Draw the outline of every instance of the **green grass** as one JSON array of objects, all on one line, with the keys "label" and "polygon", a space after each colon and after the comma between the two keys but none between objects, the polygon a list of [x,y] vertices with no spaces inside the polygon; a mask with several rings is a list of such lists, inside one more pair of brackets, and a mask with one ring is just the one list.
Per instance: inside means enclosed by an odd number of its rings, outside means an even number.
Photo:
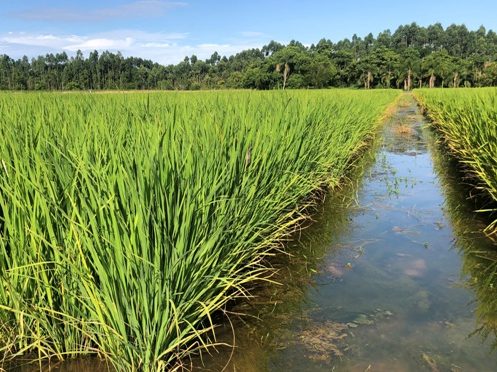
[{"label": "green grass", "polygon": [[[494,204],[497,200],[497,88],[482,88],[480,89],[426,89],[416,90],[415,94],[418,100],[425,110],[436,128],[441,133],[447,147],[451,153],[463,166],[471,182],[479,191],[486,198]],[[497,218],[485,230],[490,237],[497,238]],[[483,208],[482,211],[489,212],[496,211],[492,208]]]},{"label": "green grass", "polygon": [[356,158],[376,133],[379,119],[398,94],[394,91],[342,91],[158,93],[144,94],[0,94],[0,282],[0,358],[6,362],[25,354],[35,359],[64,358],[95,353],[111,362],[119,370],[166,370],[190,352],[215,342],[211,317],[231,299],[244,295],[251,282],[268,274],[264,262],[292,226],[298,222],[311,192],[326,185],[336,187]]}]

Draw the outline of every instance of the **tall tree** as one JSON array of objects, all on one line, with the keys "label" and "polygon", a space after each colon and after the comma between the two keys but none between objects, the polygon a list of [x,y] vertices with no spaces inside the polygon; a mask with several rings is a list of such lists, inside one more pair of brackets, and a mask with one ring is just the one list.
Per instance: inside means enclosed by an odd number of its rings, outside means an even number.
[{"label": "tall tree", "polygon": [[462,25],[450,25],[445,29],[438,23],[425,27],[413,23],[397,27],[393,33],[389,30],[379,33],[376,39],[371,33],[362,38],[357,35],[335,42],[324,38],[309,47],[293,40],[286,45],[273,41],[262,47],[245,50],[228,57],[215,52],[205,60],[193,55],[176,64],[164,66],[145,59],[134,57],[125,57],[119,53],[91,51],[86,58],[80,50],[70,57],[64,52],[39,56],[30,60],[26,57],[15,59],[5,55],[0,55],[0,89],[38,90],[103,89],[185,89],[250,88],[254,89],[348,87],[393,87],[409,89],[424,85],[431,87],[440,86],[448,87],[496,85],[495,64],[497,60],[497,33],[482,26],[473,31]]}]

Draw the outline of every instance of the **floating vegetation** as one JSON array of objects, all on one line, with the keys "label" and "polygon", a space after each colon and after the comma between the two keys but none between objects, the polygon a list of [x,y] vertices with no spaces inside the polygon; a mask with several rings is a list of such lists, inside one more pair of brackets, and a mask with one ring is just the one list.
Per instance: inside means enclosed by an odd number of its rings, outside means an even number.
[{"label": "floating vegetation", "polygon": [[422,352],[421,357],[423,361],[430,370],[432,372],[439,372],[439,369],[437,364],[433,357],[432,357],[426,353]]},{"label": "floating vegetation", "polygon": [[400,124],[396,126],[395,126],[393,130],[395,134],[403,136],[412,136],[415,132],[415,131],[411,125],[407,124]]},{"label": "floating vegetation", "polygon": [[361,313],[356,316],[349,322],[344,323],[327,320],[319,323],[313,322],[298,333],[298,342],[307,352],[308,358],[312,360],[329,363],[338,357],[342,357],[349,347],[345,339],[349,336],[354,336],[353,331],[362,327],[372,326],[382,321],[388,321],[394,314],[390,311],[378,308],[370,313]]},{"label": "floating vegetation", "polygon": [[322,322],[324,323],[314,325],[301,331],[298,336],[299,340],[307,351],[307,357],[312,360],[330,363],[334,358],[343,356],[343,351],[346,347],[345,340],[347,336],[348,325],[341,323],[329,321]]}]

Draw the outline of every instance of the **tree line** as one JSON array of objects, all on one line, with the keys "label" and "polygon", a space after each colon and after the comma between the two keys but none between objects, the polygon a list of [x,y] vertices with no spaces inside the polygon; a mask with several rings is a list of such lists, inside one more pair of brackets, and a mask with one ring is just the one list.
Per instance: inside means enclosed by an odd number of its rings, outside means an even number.
[{"label": "tree line", "polygon": [[360,87],[368,88],[391,88],[483,86],[497,86],[497,33],[482,26],[477,30],[469,31],[465,25],[451,25],[444,29],[439,23],[425,27],[413,23],[398,27],[394,33],[387,29],[374,37],[371,33],[362,38],[355,35],[350,39],[344,39],[335,43],[327,39],[321,39],[318,43],[307,46],[297,41],[292,41],[286,45],[273,41],[259,49],[249,49],[228,57],[214,53],[206,60],[199,59],[194,55],[185,58],[182,62],[165,66],[142,58],[125,57],[120,53],[92,51],[86,58],[81,51],[70,57],[64,52],[31,58],[25,57],[15,60],[6,55],[0,55],[0,89],[23,90],[176,89],[210,89],[233,88],[265,89],[288,88]]}]

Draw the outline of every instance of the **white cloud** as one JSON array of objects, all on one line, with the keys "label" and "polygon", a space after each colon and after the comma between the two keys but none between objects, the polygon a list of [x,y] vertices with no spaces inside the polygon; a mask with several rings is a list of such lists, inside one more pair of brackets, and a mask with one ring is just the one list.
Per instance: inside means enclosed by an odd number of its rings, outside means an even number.
[{"label": "white cloud", "polygon": [[111,50],[125,50],[132,46],[134,42],[133,38],[127,37],[123,39],[95,38],[86,40],[80,43],[68,45],[63,48],[63,49],[74,52],[78,50],[86,51],[91,50],[100,50],[104,49]]},{"label": "white cloud", "polygon": [[263,32],[253,31],[245,31],[241,32],[241,34],[243,37],[250,38],[258,38],[264,36],[264,34]]},{"label": "white cloud", "polygon": [[95,50],[101,51],[106,50],[115,52],[119,51],[126,56],[140,57],[164,64],[178,63],[183,60],[185,56],[197,55],[201,60],[209,57],[216,51],[221,55],[229,56],[246,49],[261,48],[264,42],[260,40],[234,40],[228,43],[188,43],[188,33],[152,33],[136,30],[115,30],[107,32],[87,35],[40,34],[21,32],[11,32],[4,34],[0,34],[0,55],[5,50],[12,58],[18,58],[24,55],[34,57],[42,54],[66,51],[70,54],[75,53],[78,49],[87,52]]},{"label": "white cloud", "polygon": [[118,5],[114,7],[105,7],[88,10],[73,7],[61,8],[50,8],[46,7],[34,9],[29,9],[13,13],[12,16],[26,20],[49,21],[77,22],[100,21],[108,19],[146,17],[158,17],[163,15],[172,9],[187,6],[188,4],[180,1],[160,0],[138,0],[125,4]]},{"label": "white cloud", "polygon": [[71,43],[80,42],[83,40],[81,37],[73,35],[58,36],[51,34],[41,34],[17,33],[9,32],[8,34],[0,37],[0,42],[13,45],[30,46],[38,46],[43,47],[60,49],[64,47],[67,43]]},{"label": "white cloud", "polygon": [[171,44],[167,43],[148,42],[147,42],[140,45],[141,47],[146,48],[167,48],[171,47]]}]

